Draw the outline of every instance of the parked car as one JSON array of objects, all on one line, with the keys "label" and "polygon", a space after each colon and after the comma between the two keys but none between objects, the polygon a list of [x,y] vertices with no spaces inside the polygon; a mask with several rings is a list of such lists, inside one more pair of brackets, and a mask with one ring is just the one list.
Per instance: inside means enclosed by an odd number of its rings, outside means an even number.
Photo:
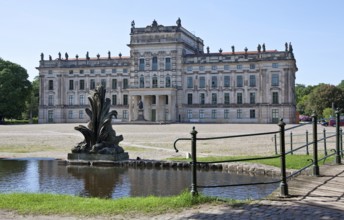
[{"label": "parked car", "polygon": [[[329,125],[332,126],[336,126],[336,118],[330,118],[329,121]],[[344,126],[344,118],[342,115],[340,118],[340,124],[338,125],[343,126]]]},{"label": "parked car", "polygon": [[329,124],[328,120],[327,122],[326,119],[322,119],[318,122],[323,126],[328,126]]}]

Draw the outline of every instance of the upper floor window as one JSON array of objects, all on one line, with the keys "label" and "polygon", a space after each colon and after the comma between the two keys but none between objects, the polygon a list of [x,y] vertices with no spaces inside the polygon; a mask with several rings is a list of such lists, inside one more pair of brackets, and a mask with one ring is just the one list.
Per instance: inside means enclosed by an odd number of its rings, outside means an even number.
[{"label": "upper floor window", "polygon": [[80,95],[79,98],[79,103],[80,105],[84,105],[85,103],[85,96],[84,95]]},{"label": "upper floor window", "polygon": [[165,83],[165,87],[167,88],[171,87],[171,77],[170,76],[166,76]]},{"label": "upper floor window", "polygon": [[54,87],[53,80],[49,80],[49,81],[48,85],[49,83],[48,88],[50,90],[54,90]]},{"label": "upper floor window", "polygon": [[216,65],[212,65],[211,68],[211,70],[217,70],[217,66]]},{"label": "upper floor window", "polygon": [[74,88],[74,80],[69,80],[69,90],[73,90]]},{"label": "upper floor window", "polygon": [[187,88],[193,88],[193,78],[191,77],[187,77]]},{"label": "upper floor window", "polygon": [[128,87],[128,79],[123,79],[123,89],[127,89]]},{"label": "upper floor window", "polygon": [[117,95],[112,95],[112,105],[117,105]]},{"label": "upper floor window", "polygon": [[203,76],[199,77],[199,88],[205,88],[205,78],[206,77]]},{"label": "upper floor window", "polygon": [[53,74],[53,71],[52,70],[48,70],[48,74]]},{"label": "upper floor window", "polygon": [[255,69],[255,64],[250,64],[250,69]]},{"label": "upper floor window", "polygon": [[73,70],[69,70],[69,74],[73,74]]},{"label": "upper floor window", "polygon": [[142,75],[141,74],[139,82],[139,86],[140,88],[144,88],[144,76]]},{"label": "upper floor window", "polygon": [[225,77],[224,75],[224,87],[228,88],[229,86],[230,88],[230,76],[226,75]]},{"label": "upper floor window", "polygon": [[205,67],[203,66],[199,66],[199,71],[204,71],[205,69]]},{"label": "upper floor window", "polygon": [[105,69],[101,69],[101,73],[105,73],[106,72]]},{"label": "upper floor window", "polygon": [[237,87],[243,87],[243,76],[242,75],[238,75],[237,78]]},{"label": "upper floor window", "polygon": [[217,88],[217,76],[212,76],[211,80],[212,78],[212,88]]},{"label": "upper floor window", "polygon": [[128,71],[127,67],[126,69],[125,67],[123,70],[123,73],[127,73]]},{"label": "upper floor window", "polygon": [[90,89],[93,90],[95,89],[95,81],[96,80],[92,79],[90,81]]},{"label": "upper floor window", "polygon": [[116,69],[112,69],[112,73],[116,73],[118,71]]},{"label": "upper floor window", "polygon": [[224,70],[229,70],[229,65],[224,65]]},{"label": "upper floor window", "polygon": [[187,71],[190,72],[193,70],[192,66],[187,66]]},{"label": "upper floor window", "polygon": [[153,57],[152,60],[152,69],[153,71],[157,71],[158,67],[158,61],[157,57]]},{"label": "upper floor window", "polygon": [[171,58],[165,58],[165,70],[171,70]]},{"label": "upper floor window", "polygon": [[212,93],[212,104],[217,104],[217,94],[216,93]]},{"label": "upper floor window", "polygon": [[73,105],[74,101],[74,96],[73,95],[69,95],[69,105]]},{"label": "upper floor window", "polygon": [[117,89],[117,79],[112,79],[112,89]]},{"label": "upper floor window", "polygon": [[278,68],[279,66],[279,64],[277,63],[272,63],[272,68]]},{"label": "upper floor window", "polygon": [[272,95],[272,104],[279,104],[279,99],[278,92],[273,92]]},{"label": "upper floor window", "polygon": [[153,88],[157,88],[158,86],[158,80],[156,75],[154,75],[152,79],[152,86]]},{"label": "upper floor window", "polygon": [[139,61],[139,71],[144,71],[145,67],[145,59],[144,58],[140,58]]},{"label": "upper floor window", "polygon": [[94,69],[90,69],[90,73],[93,74],[94,74]]},{"label": "upper floor window", "polygon": [[242,104],[243,102],[243,98],[242,93],[237,93],[237,104]]},{"label": "upper floor window", "polygon": [[79,81],[79,88],[80,90],[84,90],[85,88],[85,79],[84,81],[83,79]]},{"label": "upper floor window", "polygon": [[279,86],[279,74],[272,74],[271,83],[272,86]]},{"label": "upper floor window", "polygon": [[48,105],[50,106],[54,105],[54,99],[53,95],[49,95],[48,98]]},{"label": "upper floor window", "polygon": [[241,70],[242,69],[242,65],[240,64],[238,65],[237,66],[237,70]]},{"label": "upper floor window", "polygon": [[101,84],[105,89],[106,87],[106,79],[101,79]]},{"label": "upper floor window", "polygon": [[123,95],[123,105],[128,105],[128,95],[124,94],[126,95]]},{"label": "upper floor window", "polygon": [[82,74],[84,73],[84,70],[79,70],[79,73]]},{"label": "upper floor window", "polygon": [[256,94],[254,93],[250,93],[250,104],[255,104],[256,102]]},{"label": "upper floor window", "polygon": [[203,105],[205,104],[205,94],[204,93],[200,93],[200,104]]},{"label": "upper floor window", "polygon": [[256,76],[254,75],[250,75],[249,82],[250,87],[256,87]]},{"label": "upper floor window", "polygon": [[224,93],[224,104],[226,104],[226,105],[230,104],[230,94],[228,93]]},{"label": "upper floor window", "polygon": [[188,94],[187,97],[187,104],[190,105],[193,103],[193,95],[192,94]]}]

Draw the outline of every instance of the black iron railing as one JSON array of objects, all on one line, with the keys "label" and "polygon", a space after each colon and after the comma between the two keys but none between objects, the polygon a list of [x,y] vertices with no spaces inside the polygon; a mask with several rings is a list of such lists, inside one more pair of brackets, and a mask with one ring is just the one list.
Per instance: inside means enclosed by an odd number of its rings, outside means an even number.
[{"label": "black iron railing", "polygon": [[[312,114],[312,125],[313,131],[312,136],[313,136],[312,140],[309,144],[308,137],[305,144],[293,149],[292,144],[292,138],[291,141],[291,147],[290,151],[286,152],[285,131],[294,129],[305,125],[299,125],[286,129],[285,128],[286,125],[282,118],[278,124],[279,128],[280,127],[278,131],[258,133],[214,137],[202,138],[198,138],[195,126],[190,133],[192,138],[179,138],[174,141],[174,149],[178,152],[176,145],[178,141],[191,141],[191,173],[192,171],[191,180],[191,191],[192,195],[198,195],[198,188],[205,188],[228,187],[253,185],[272,184],[280,183],[280,195],[284,197],[289,196],[287,180],[308,168],[313,166],[312,174],[315,176],[320,176],[319,166],[319,162],[324,160],[327,158],[335,155],[336,160],[336,164],[340,164],[343,153],[342,132],[339,127],[340,110],[336,110],[336,116],[337,121],[336,126],[336,132],[333,136],[329,136],[318,139],[317,126],[317,114]],[[200,164],[229,163],[256,160],[272,159],[274,158],[280,158],[280,163],[281,173],[280,180],[274,181],[248,183],[234,184],[216,185],[197,185],[197,165]],[[205,162],[197,162],[197,141],[201,141],[221,139],[225,139],[260,136],[262,135],[274,135],[275,143],[275,155],[271,156],[253,157],[240,159],[224,160]],[[308,159],[311,163],[297,171],[293,172],[291,175],[287,176],[286,167],[286,155],[290,154],[306,147],[307,154],[309,154],[308,146],[313,145],[313,159]],[[335,149],[331,149],[332,153],[328,155],[326,145],[326,139],[333,137],[336,136],[336,144]],[[319,159],[318,156],[318,142],[324,141],[325,156]],[[280,144],[279,155],[277,152],[277,134],[279,134],[279,146]]]}]

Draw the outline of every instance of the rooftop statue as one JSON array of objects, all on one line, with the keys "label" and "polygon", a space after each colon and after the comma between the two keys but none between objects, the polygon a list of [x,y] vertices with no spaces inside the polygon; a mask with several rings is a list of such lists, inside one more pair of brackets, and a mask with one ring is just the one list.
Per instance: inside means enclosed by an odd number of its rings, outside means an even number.
[{"label": "rooftop statue", "polygon": [[75,130],[79,131],[84,135],[84,140],[78,144],[72,149],[72,153],[104,154],[110,154],[112,155],[124,153],[123,147],[118,146],[119,142],[123,140],[123,135],[116,136],[116,132],[113,130],[112,126],[111,121],[113,117],[117,118],[117,111],[113,110],[109,112],[111,103],[109,98],[105,98],[106,90],[102,86],[98,86],[93,92],[92,90],[92,95],[88,97],[90,103],[91,109],[87,108],[85,110],[90,119],[87,127],[82,125],[75,127]]}]

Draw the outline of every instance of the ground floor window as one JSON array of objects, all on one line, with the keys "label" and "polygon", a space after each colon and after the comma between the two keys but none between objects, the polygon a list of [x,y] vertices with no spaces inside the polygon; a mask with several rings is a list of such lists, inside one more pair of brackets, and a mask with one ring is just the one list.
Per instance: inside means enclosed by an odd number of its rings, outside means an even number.
[{"label": "ground floor window", "polygon": [[187,117],[188,119],[192,119],[192,110],[187,110]]},{"label": "ground floor window", "polygon": [[48,110],[48,122],[51,122],[49,123],[53,122],[53,110]]},{"label": "ground floor window", "polygon": [[229,118],[229,111],[230,110],[226,109],[224,111],[224,118],[227,119]]},{"label": "ground floor window", "polygon": [[199,118],[202,119],[204,118],[204,110],[199,110]]},{"label": "ground floor window", "polygon": [[79,110],[79,119],[83,119],[84,117],[84,110]]},{"label": "ground floor window", "polygon": [[128,119],[128,111],[127,110],[123,110],[123,119]]},{"label": "ground floor window", "polygon": [[73,112],[74,111],[70,110],[68,112],[68,118],[71,119],[73,118]]},{"label": "ground floor window", "polygon": [[212,117],[212,119],[216,119],[216,110],[214,108],[211,113]]},{"label": "ground floor window", "polygon": [[277,109],[272,109],[272,122],[274,123],[278,123],[279,119],[279,110]]},{"label": "ground floor window", "polygon": [[252,119],[256,117],[255,114],[255,110],[254,109],[250,109],[250,118]]},{"label": "ground floor window", "polygon": [[242,117],[242,110],[241,109],[237,109],[237,119],[241,119]]}]

